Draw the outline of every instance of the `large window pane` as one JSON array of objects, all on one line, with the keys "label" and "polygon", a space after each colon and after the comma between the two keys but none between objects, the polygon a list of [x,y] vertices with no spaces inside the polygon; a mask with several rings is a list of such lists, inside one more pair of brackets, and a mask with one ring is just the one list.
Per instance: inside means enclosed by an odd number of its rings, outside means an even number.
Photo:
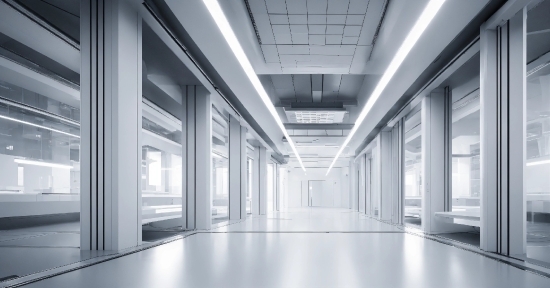
[{"label": "large window pane", "polygon": [[274,165],[273,163],[269,163],[267,167],[267,212],[273,212],[274,210],[274,191],[275,179],[274,175],[275,171]]},{"label": "large window pane", "polygon": [[404,203],[405,207],[405,215],[404,223],[421,226],[422,202],[422,146],[421,139],[422,135],[421,124],[421,114],[419,110],[418,112],[408,116],[405,122],[405,172],[404,180],[405,188],[405,199]]},{"label": "large window pane", "polygon": [[479,217],[480,211],[480,124],[480,120],[479,61],[479,53],[468,61],[451,76],[448,82],[452,97],[451,115],[452,115],[451,135],[452,159],[451,175],[452,211],[454,212]]},{"label": "large window pane", "polygon": [[526,124],[526,136],[525,140],[526,148],[525,189],[527,228],[527,257],[548,263],[550,262],[550,125],[550,32],[550,23],[548,15],[550,15],[550,1],[546,0],[528,12],[527,25],[527,90],[526,101],[527,107]]},{"label": "large window pane", "polygon": [[212,223],[217,223],[229,220],[229,151],[229,124],[227,118],[213,106],[212,111],[213,118],[212,125],[212,188]]},{"label": "large window pane", "polygon": [[159,221],[181,218],[182,214],[182,147],[181,143],[182,135],[182,130],[181,121],[146,99],[143,100],[142,107],[142,177],[142,224],[148,224]]}]

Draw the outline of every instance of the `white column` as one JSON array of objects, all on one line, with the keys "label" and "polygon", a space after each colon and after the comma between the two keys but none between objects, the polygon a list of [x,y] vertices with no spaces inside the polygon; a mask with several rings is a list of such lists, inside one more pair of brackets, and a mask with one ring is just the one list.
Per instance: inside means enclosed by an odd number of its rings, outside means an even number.
[{"label": "white column", "polygon": [[255,215],[266,215],[267,209],[267,160],[268,154],[266,148],[262,146],[257,146],[259,147],[255,147],[254,154],[255,154],[254,161],[254,175],[252,205],[252,213]]},{"label": "white column", "polygon": [[241,147],[243,146],[241,135],[241,126],[238,118],[234,117],[233,115],[229,115],[229,192],[229,220],[236,220],[241,219],[241,205],[242,201],[241,188],[241,174],[242,170],[241,168],[242,162],[241,155],[242,151]]},{"label": "white column", "polygon": [[526,8],[524,8],[509,20],[496,27],[487,27],[485,23],[481,28],[481,50],[480,55],[481,83],[481,148],[481,249],[508,255],[520,255],[525,253],[526,245],[526,226],[524,172],[526,152],[525,144],[526,134],[525,128],[526,114]]},{"label": "white column", "polygon": [[212,109],[211,96],[207,89],[202,86],[187,86],[186,93],[186,113],[185,117],[186,125],[186,155],[183,160],[186,173],[185,178],[186,212],[186,229],[209,229],[211,226],[211,194],[212,172],[212,158],[211,154],[212,148]]},{"label": "white column", "polygon": [[141,132],[141,19],[134,4],[129,1],[119,0],[106,1],[102,0],[84,0],[81,4],[81,188],[81,250],[119,250],[138,245],[141,241],[141,147],[139,147]]}]

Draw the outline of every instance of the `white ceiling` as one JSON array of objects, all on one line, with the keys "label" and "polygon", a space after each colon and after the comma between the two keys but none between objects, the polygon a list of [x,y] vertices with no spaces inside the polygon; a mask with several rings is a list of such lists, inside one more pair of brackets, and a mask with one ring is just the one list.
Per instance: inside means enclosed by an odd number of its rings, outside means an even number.
[{"label": "white ceiling", "polygon": [[265,62],[275,64],[270,66],[269,74],[281,73],[286,74],[361,74],[372,50],[376,32],[381,20],[386,0],[294,0],[290,1],[280,0],[246,0],[248,4],[261,48]]},{"label": "white ceiling", "polygon": [[269,76],[275,90],[274,92],[280,101],[311,102],[325,102],[351,100],[356,99],[364,79],[364,75],[338,74],[275,74]]}]

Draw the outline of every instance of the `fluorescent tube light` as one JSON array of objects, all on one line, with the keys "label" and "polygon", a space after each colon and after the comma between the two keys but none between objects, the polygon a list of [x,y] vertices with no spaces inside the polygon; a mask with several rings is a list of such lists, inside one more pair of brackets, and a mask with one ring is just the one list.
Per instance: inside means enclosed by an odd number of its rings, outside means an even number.
[{"label": "fluorescent tube light", "polygon": [[217,0],[203,0],[203,1],[224,37],[250,81],[279,126],[297,158],[303,170],[306,170],[293,142],[285,128],[271,100],[260,81],[251,64],[231,27]]},{"label": "fluorescent tube light", "polygon": [[543,161],[538,161],[526,163],[526,166],[535,166],[545,164],[549,164],[550,162],[550,160],[541,160]]},{"label": "fluorescent tube light", "polygon": [[38,161],[22,159],[14,159],[14,162],[19,164],[23,164],[48,167],[54,168],[58,168],[69,169],[73,168],[73,167],[69,165],[65,165],[61,164],[53,163]]},{"label": "fluorescent tube light", "polygon": [[404,41],[381,78],[359,115],[354,126],[341,146],[328,170],[326,176],[328,174],[333,166],[360,126],[396,72],[425,30],[437,13],[445,1],[446,0],[431,0],[426,7],[410,32]]},{"label": "fluorescent tube light", "polygon": [[0,115],[0,118],[28,125],[36,127],[59,133],[70,136],[78,138],[80,138],[80,136],[66,132],[52,128],[40,125],[25,121],[10,117],[2,115]]}]

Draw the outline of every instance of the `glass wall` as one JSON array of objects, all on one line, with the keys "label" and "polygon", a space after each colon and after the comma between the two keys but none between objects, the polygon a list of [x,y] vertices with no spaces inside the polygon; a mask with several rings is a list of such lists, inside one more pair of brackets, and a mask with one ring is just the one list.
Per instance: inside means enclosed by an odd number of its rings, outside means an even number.
[{"label": "glass wall", "polygon": [[422,135],[421,122],[421,112],[418,110],[407,116],[405,122],[405,134],[404,138],[405,148],[405,152],[404,199],[404,223],[412,225],[421,226],[422,202],[422,146],[421,139]]},{"label": "glass wall", "polygon": [[527,25],[527,64],[526,127],[526,162],[524,183],[525,191],[527,221],[526,225],[527,257],[539,261],[550,263],[550,121],[550,32],[550,23],[548,16],[550,12],[550,0],[546,0],[535,7],[528,12]]},{"label": "glass wall", "polygon": [[212,112],[212,185],[211,194],[212,204],[212,222],[213,224],[230,220],[229,219],[229,150],[229,123],[227,118],[213,105]]},{"label": "glass wall", "polygon": [[254,160],[251,158],[247,158],[247,191],[246,208],[247,214],[251,214],[252,190],[253,188],[253,164]]},{"label": "glass wall", "polygon": [[182,147],[181,143],[182,139],[182,128],[181,121],[168,113],[150,101],[144,98],[142,105],[142,187],[142,224],[152,223],[152,222],[172,219],[181,218],[182,214]]},{"label": "glass wall", "polygon": [[275,210],[274,208],[275,186],[275,179],[274,175],[275,171],[275,164],[273,163],[268,163],[267,168],[267,212],[272,212]]},{"label": "glass wall", "polygon": [[451,172],[452,211],[469,215],[475,215],[479,217],[480,213],[480,127],[480,92],[479,87],[480,83],[479,72],[480,63],[479,52],[453,74],[448,80],[446,84],[449,88],[452,96],[451,103],[451,115],[452,119],[451,130],[452,163]]}]

